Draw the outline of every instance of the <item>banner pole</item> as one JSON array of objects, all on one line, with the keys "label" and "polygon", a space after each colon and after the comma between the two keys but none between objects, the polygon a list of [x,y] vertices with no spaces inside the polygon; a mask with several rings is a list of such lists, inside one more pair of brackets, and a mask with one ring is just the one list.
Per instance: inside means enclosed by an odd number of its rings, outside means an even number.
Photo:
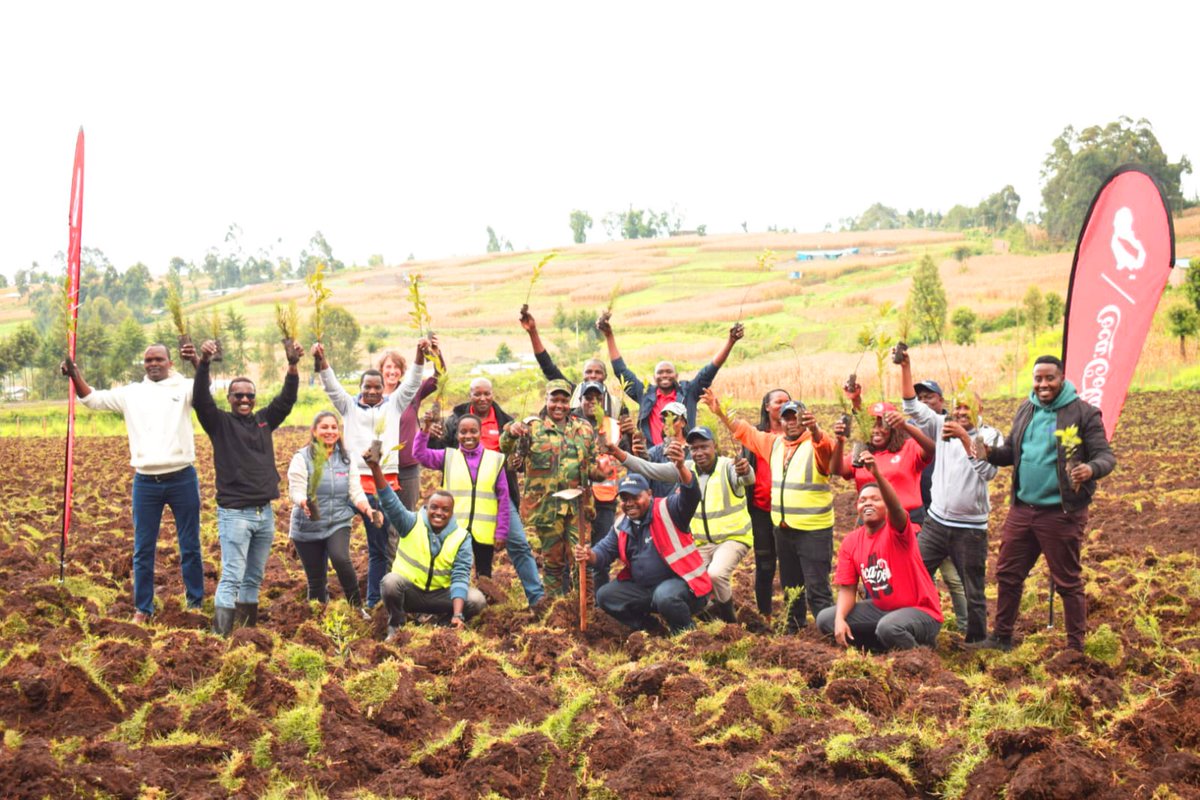
[{"label": "banner pole", "polygon": [[[70,362],[75,360],[80,284],[82,213],[84,180],[84,132],[81,125],[77,137],[72,175],[69,215],[69,245],[67,255],[67,274],[65,284],[66,303],[65,316],[67,335],[67,357]],[[71,524],[75,430],[75,408],[76,394],[74,380],[68,380],[68,400],[66,446],[64,472],[63,524],[60,542],[60,585],[65,579],[65,553]]]}]

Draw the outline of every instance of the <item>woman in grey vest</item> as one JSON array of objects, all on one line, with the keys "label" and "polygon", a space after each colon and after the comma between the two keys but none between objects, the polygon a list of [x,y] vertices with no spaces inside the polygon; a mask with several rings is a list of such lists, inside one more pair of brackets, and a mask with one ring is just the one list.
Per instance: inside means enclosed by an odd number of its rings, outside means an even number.
[{"label": "woman in grey vest", "polygon": [[308,599],[327,603],[327,564],[331,562],[348,601],[354,607],[361,607],[358,579],[349,552],[351,522],[356,510],[366,515],[374,514],[362,489],[358,474],[343,443],[338,417],[332,411],[322,411],[315,416],[311,429],[312,441],[293,456],[288,469],[289,495],[293,504],[289,535],[294,543],[307,577]]}]

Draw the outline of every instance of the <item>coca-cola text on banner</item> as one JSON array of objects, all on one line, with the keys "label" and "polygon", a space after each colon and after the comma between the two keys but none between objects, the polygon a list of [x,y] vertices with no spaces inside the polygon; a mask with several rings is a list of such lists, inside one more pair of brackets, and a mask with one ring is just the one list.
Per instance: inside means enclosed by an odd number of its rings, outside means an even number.
[{"label": "coca-cola text on banner", "polygon": [[1107,435],[1111,439],[1151,322],[1174,261],[1174,230],[1166,201],[1154,178],[1137,166],[1124,166],[1114,172],[1101,187],[1092,202],[1079,236],[1068,291],[1063,350],[1066,378],[1073,383],[1081,398],[1101,410]]}]

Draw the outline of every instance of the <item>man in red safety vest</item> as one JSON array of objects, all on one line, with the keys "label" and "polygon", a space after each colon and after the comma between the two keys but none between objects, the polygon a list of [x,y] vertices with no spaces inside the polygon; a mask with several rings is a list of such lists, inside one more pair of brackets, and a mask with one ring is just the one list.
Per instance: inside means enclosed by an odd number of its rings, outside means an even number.
[{"label": "man in red safety vest", "polygon": [[653,611],[661,615],[673,633],[693,628],[692,615],[704,608],[712,588],[703,560],[688,529],[702,497],[698,482],[685,463],[682,445],[671,441],[666,450],[667,459],[677,467],[679,490],[664,498],[654,498],[646,478],[632,473],[620,483],[618,498],[625,516],[594,548],[583,543],[574,549],[576,560],[585,561],[599,572],[606,573],[614,560],[620,559],[625,565],[615,580],[599,588],[596,593],[596,605],[624,624],[639,630],[645,628]]}]

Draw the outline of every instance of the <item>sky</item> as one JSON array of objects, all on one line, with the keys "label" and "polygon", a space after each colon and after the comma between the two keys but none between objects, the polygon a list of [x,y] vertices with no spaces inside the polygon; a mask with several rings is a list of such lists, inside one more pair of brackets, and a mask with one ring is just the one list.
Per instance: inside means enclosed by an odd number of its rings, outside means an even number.
[{"label": "sky", "polygon": [[[687,229],[704,223],[710,233],[783,227],[816,232],[879,201],[901,210],[972,205],[1010,183],[1022,197],[1021,214],[1040,208],[1040,165],[1062,129],[1146,117],[1171,161],[1185,154],[1200,166],[1200,107],[1191,96],[1194,55],[1188,33],[1200,29],[1200,3],[1048,3],[654,3],[607,0],[601,3],[14,2],[0,10],[0,219],[5,275],[36,261],[46,268],[66,246],[71,164],[78,128],[86,129],[83,244],[101,249],[120,270],[140,260],[160,274],[174,255],[197,263],[238,224],[244,251],[296,257],[317,229],[348,265],[381,253],[389,263],[484,252],[488,225],[520,249],[569,245],[569,211],[586,209],[596,221],[589,238],[603,241],[602,216],[628,207],[677,210]],[[1185,196],[1197,194],[1197,175],[1184,177]]]}]

